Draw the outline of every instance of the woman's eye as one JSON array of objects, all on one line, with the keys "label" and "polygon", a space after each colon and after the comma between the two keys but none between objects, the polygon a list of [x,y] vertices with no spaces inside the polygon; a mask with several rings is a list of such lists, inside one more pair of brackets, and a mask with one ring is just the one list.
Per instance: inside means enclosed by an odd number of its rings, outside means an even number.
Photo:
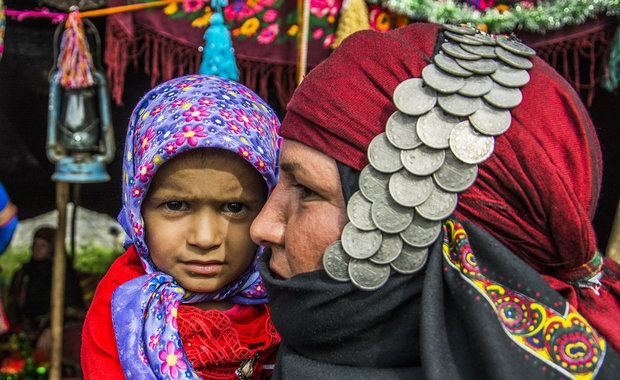
[{"label": "woman's eye", "polygon": [[310,189],[302,185],[296,185],[296,186],[299,192],[299,195],[300,199],[305,199],[314,197],[318,195],[317,193]]},{"label": "woman's eye", "polygon": [[186,205],[181,201],[169,201],[164,204],[165,208],[171,211],[180,211],[185,209],[186,207]]},{"label": "woman's eye", "polygon": [[239,213],[245,210],[246,209],[246,205],[242,203],[238,202],[232,202],[225,204],[223,208],[225,212],[227,212],[235,214]]}]

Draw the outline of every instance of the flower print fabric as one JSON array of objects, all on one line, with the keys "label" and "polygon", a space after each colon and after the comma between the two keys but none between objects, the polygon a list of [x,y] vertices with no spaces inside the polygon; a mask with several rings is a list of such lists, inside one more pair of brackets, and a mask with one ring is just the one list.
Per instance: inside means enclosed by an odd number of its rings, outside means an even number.
[{"label": "flower print fabric", "polygon": [[264,287],[257,270],[257,261],[263,251],[260,247],[249,269],[235,281],[214,293],[195,293],[185,290],[170,276],[157,270],[151,259],[143,235],[144,228],[141,207],[155,173],[161,165],[182,152],[198,148],[219,148],[234,152],[254,166],[263,177],[270,190],[276,185],[278,177],[277,161],[280,139],[277,133],[279,121],[272,109],[252,91],[237,82],[214,76],[190,75],[170,80],[157,86],[144,96],[133,111],[128,129],[123,160],[123,206],[118,218],[128,237],[126,243],[135,246],[147,274],[121,285],[114,293],[112,301],[112,317],[120,360],[127,379],[164,379],[199,378],[188,361],[178,332],[177,315],[179,304],[215,300],[226,300],[230,302],[249,305],[267,302]]}]

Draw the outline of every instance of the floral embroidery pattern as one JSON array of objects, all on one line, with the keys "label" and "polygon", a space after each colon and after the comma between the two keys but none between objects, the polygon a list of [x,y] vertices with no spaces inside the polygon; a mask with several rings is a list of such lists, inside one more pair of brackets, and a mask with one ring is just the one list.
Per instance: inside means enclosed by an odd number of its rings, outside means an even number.
[{"label": "floral embroidery pattern", "polygon": [[570,304],[564,301],[563,310],[557,310],[508,287],[493,281],[484,275],[470,246],[467,234],[460,224],[449,220],[444,223],[444,239],[443,244],[444,262],[459,272],[461,277],[489,303],[510,339],[542,362],[570,378],[577,379],[589,379],[595,376],[605,356],[606,342]]},{"label": "floral embroidery pattern", "polygon": [[[228,5],[222,9],[224,20],[234,37],[240,40],[253,39],[260,44],[279,44],[296,41],[299,30],[297,11],[296,7],[284,7],[285,0],[229,0]],[[320,42],[326,48],[330,46],[333,41],[337,18],[344,0],[310,0],[310,39]],[[184,1],[182,8],[175,4],[168,6],[164,11],[172,18],[185,18],[191,20],[193,26],[203,27],[208,25],[208,19],[212,12],[208,1]],[[137,0],[141,2],[149,2],[155,0]]]}]

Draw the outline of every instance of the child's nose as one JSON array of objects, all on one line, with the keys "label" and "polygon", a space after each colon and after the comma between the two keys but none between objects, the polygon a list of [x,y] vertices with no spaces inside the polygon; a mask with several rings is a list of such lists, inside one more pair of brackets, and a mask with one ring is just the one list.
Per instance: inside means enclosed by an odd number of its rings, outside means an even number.
[{"label": "child's nose", "polygon": [[188,239],[188,244],[204,249],[208,249],[219,246],[223,240],[223,229],[220,224],[224,222],[218,219],[218,214],[210,210],[206,210],[196,213]]}]

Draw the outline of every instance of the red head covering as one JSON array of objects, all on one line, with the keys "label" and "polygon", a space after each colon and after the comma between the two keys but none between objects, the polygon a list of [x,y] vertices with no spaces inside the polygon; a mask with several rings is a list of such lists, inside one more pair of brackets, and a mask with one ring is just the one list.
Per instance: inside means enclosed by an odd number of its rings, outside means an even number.
[{"label": "red head covering", "polygon": [[[480,166],[477,181],[460,196],[456,216],[472,221],[489,232],[543,275],[591,320],[606,318],[593,310],[585,311],[580,305],[574,289],[568,284],[597,273],[601,266],[591,264],[596,255],[596,239],[591,222],[598,199],[602,170],[600,149],[593,125],[582,103],[570,85],[541,59],[534,56],[530,82],[522,88],[523,100],[512,112],[512,124],[508,131],[496,139],[494,154]],[[421,77],[422,69],[429,63],[437,42],[439,25],[419,23],[387,33],[364,31],[347,38],[332,55],[308,74],[292,98],[280,131],[283,137],[296,140],[325,153],[337,160],[359,170],[368,164],[366,150],[371,140],[385,129],[386,121],[396,108],[392,100],[394,89],[405,79]],[[590,288],[580,295],[589,300],[583,306],[589,308],[602,301],[607,309],[612,302],[617,314],[608,313],[607,318],[620,317],[620,307],[611,294],[598,296]],[[594,325],[620,348],[620,331],[616,328],[601,328],[605,324],[592,321]],[[605,280],[620,294],[617,272]],[[609,260],[609,270],[617,270],[617,266]]]}]

